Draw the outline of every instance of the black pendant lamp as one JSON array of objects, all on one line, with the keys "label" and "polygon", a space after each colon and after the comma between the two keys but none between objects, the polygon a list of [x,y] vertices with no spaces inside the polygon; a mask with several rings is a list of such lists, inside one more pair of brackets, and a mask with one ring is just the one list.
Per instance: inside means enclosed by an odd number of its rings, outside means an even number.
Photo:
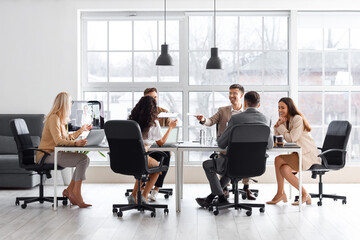
[{"label": "black pendant lamp", "polygon": [[206,65],[206,69],[222,69],[222,64],[221,60],[218,56],[218,48],[216,48],[216,0],[214,0],[214,37],[214,46],[215,47],[211,48],[211,56]]},{"label": "black pendant lamp", "polygon": [[156,65],[159,66],[171,66],[173,65],[173,61],[171,56],[169,55],[168,50],[168,46],[166,43],[166,0],[164,0],[164,44],[161,45],[161,53],[156,62]]}]

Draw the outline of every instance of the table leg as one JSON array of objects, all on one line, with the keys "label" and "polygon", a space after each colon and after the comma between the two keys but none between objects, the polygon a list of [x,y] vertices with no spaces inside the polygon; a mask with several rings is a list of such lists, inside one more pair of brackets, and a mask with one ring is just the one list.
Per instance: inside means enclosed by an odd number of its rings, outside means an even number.
[{"label": "table leg", "polygon": [[180,177],[181,181],[180,186],[181,195],[181,199],[183,199],[183,191],[184,179],[184,175],[183,171],[184,167],[183,159],[184,153],[182,150],[180,158],[181,163],[180,161]]},{"label": "table leg", "polygon": [[54,156],[54,195],[53,210],[57,211],[57,162],[58,152],[55,147]]},{"label": "table leg", "polygon": [[180,186],[181,182],[180,175],[180,163],[181,165],[180,156],[180,151],[178,150],[176,151],[175,168],[175,191],[176,191],[175,195],[176,201],[176,212],[180,212],[181,211],[180,194],[181,189]]}]

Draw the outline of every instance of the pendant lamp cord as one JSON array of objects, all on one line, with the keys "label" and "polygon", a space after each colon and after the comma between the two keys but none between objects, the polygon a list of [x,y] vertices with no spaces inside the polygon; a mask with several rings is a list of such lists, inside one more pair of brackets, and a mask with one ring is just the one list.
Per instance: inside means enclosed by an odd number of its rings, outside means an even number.
[{"label": "pendant lamp cord", "polygon": [[164,35],[165,45],[166,43],[166,0],[164,0]]},{"label": "pendant lamp cord", "polygon": [[216,49],[216,0],[214,0],[214,46]]}]

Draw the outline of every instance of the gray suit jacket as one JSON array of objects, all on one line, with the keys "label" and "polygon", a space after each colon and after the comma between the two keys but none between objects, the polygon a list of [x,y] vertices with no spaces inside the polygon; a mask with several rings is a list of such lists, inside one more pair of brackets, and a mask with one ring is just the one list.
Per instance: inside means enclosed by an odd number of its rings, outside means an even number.
[{"label": "gray suit jacket", "polygon": [[[234,125],[243,124],[249,124],[260,123],[268,125],[270,128],[270,123],[266,116],[260,112],[255,108],[247,108],[244,112],[234,115],[231,117],[227,127],[225,131],[218,139],[218,146],[225,149],[229,144],[230,139],[230,135],[232,128]],[[273,138],[271,132],[268,140],[268,144],[267,149],[269,149],[273,147]]]}]

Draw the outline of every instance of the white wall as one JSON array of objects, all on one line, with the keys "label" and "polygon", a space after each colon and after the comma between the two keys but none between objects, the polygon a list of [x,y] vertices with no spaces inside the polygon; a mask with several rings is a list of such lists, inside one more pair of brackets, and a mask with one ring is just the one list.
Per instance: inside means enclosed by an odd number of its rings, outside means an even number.
[{"label": "white wall", "polygon": [[[109,0],[0,0],[0,113],[47,113],[56,94],[61,91],[67,91],[76,98],[78,90],[77,41],[77,15],[79,9],[126,10],[163,10],[163,0],[135,0],[129,1]],[[327,0],[272,0],[217,0],[218,10],[265,10],[314,9],[351,10],[360,9],[360,1],[354,0],[331,1]],[[210,10],[212,6],[212,0],[168,0],[168,10]]]}]

